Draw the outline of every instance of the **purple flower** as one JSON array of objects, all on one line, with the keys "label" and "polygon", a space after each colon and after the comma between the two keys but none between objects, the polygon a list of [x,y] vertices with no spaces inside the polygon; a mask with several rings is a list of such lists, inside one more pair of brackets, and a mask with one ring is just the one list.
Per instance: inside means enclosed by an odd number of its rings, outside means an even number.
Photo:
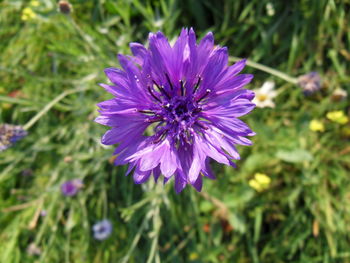
[{"label": "purple flower", "polygon": [[79,179],[75,179],[64,182],[61,186],[61,191],[63,195],[68,196],[73,196],[77,194],[79,190],[83,187],[83,184],[81,180]]},{"label": "purple flower", "polygon": [[47,215],[47,211],[45,210],[41,210],[40,215],[40,216],[45,217]]},{"label": "purple flower", "polygon": [[27,253],[30,255],[40,255],[42,252],[41,248],[37,246],[33,241],[32,244],[31,242],[27,248]]},{"label": "purple flower", "polygon": [[112,225],[110,221],[106,219],[100,221],[95,224],[94,224],[92,229],[94,233],[94,238],[98,240],[104,240],[108,238],[112,232]]},{"label": "purple flower", "polygon": [[112,85],[100,84],[116,98],[99,103],[100,115],[95,121],[101,124],[113,127],[102,136],[102,143],[108,145],[119,144],[114,153],[118,157],[114,160],[115,165],[129,164],[127,175],[134,169],[133,177],[136,184],[144,183],[152,174],[156,182],[162,173],[165,183],[174,176],[176,192],[181,192],[188,183],[198,191],[202,190],[202,176],[215,179],[209,165],[210,158],[227,165],[234,165],[233,161],[240,158],[235,145],[251,145],[251,141],[244,137],[256,134],[245,123],[238,119],[252,110],[256,106],[251,101],[254,96],[254,92],[242,88],[254,77],[249,74],[237,74],[245,67],[245,59],[229,67],[227,47],[214,46],[213,33],[208,33],[197,45],[195,31],[183,29],[176,43],[172,47],[161,32],[149,34],[149,49],[138,43],[131,43],[130,47],[134,56],[117,55],[122,69],[114,68],[104,69]]},{"label": "purple flower", "polygon": [[303,92],[306,96],[310,95],[321,89],[321,79],[320,75],[316,72],[310,72],[310,73],[303,75],[299,76],[298,79],[298,83],[301,88],[302,88]]},{"label": "purple flower", "polygon": [[0,127],[0,152],[5,150],[7,149],[27,135],[27,131],[22,128],[24,127],[8,124],[1,124]]}]

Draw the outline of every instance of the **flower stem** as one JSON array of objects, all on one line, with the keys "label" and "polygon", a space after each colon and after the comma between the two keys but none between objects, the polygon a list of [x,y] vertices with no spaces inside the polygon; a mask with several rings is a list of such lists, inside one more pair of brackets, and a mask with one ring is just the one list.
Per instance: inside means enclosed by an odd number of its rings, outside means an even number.
[{"label": "flower stem", "polygon": [[143,220],[142,224],[141,225],[139,228],[137,233],[134,238],[128,251],[121,261],[121,263],[125,263],[129,262],[129,259],[132,253],[136,247],[140,239],[143,232],[146,228],[149,221],[151,217],[151,214],[148,214]]},{"label": "flower stem", "polygon": [[[298,82],[297,78],[290,76],[282,72],[264,65],[254,62],[250,60],[247,60],[246,63],[247,66],[260,70],[273,75],[293,84],[297,84]],[[230,56],[229,59],[229,61],[236,62],[242,60],[242,58]]]},{"label": "flower stem", "polygon": [[75,21],[72,16],[68,16],[70,22],[74,28],[78,33],[86,42],[91,48],[91,49],[97,53],[101,53],[100,50],[100,49],[94,42],[92,37],[84,32],[81,28]]},{"label": "flower stem", "polygon": [[57,103],[61,100],[68,95],[86,90],[86,88],[75,88],[77,89],[73,89],[65,91],[58,96],[50,102],[40,111],[22,127],[26,130],[27,130],[31,128],[41,117],[45,114]]},{"label": "flower stem", "polygon": [[155,187],[158,197],[153,200],[152,205],[152,210],[153,228],[152,237],[153,239],[148,259],[147,258],[147,263],[151,263],[155,261],[158,262],[156,254],[157,253],[159,236],[159,235],[162,223],[160,215],[160,211],[161,199],[160,194],[164,191],[164,187],[160,184],[156,184]]}]

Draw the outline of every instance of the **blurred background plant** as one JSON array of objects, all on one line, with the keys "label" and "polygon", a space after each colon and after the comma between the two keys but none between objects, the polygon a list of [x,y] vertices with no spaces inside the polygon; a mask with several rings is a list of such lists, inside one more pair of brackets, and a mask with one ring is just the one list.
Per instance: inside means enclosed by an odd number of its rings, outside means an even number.
[{"label": "blurred background plant", "polygon": [[[350,159],[349,89],[350,43],[350,0],[251,1],[235,0],[220,1],[196,0],[127,0],[61,1],[45,0],[37,1],[1,0],[0,8],[0,124],[24,125],[51,102],[52,109],[29,124],[28,135],[9,149],[0,153],[0,262],[279,262],[350,262],[350,185],[349,181]],[[112,148],[100,145],[99,139],[106,129],[92,122],[97,113],[96,103],[110,97],[96,83],[107,82],[102,69],[117,65],[116,53],[129,53],[128,42],[145,42],[150,31],[161,30],[171,39],[177,36],[181,27],[195,27],[199,38],[209,31],[214,31],[217,44],[228,46],[231,56],[245,57],[296,77],[289,82],[251,67],[244,70],[255,75],[250,89],[259,89],[267,79],[275,83],[272,107],[258,108],[244,120],[258,133],[251,148],[239,148],[242,155],[237,168],[214,166],[218,180],[205,180],[203,193],[199,194],[189,187],[180,195],[173,193],[171,185],[134,185],[131,178],[124,176],[125,168],[112,166]],[[322,82],[315,82],[315,75],[303,76],[314,71],[318,72]]]}]

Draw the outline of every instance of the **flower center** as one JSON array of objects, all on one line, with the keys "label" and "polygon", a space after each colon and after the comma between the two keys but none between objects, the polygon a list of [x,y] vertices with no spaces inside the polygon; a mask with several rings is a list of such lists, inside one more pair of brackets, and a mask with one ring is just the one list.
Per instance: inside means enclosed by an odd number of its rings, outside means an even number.
[{"label": "flower center", "polygon": [[192,98],[188,98],[177,96],[169,103],[169,107],[165,107],[166,111],[164,114],[167,115],[167,116],[169,120],[173,120],[177,122],[184,121],[190,121],[190,117],[195,117],[196,113],[195,110],[200,108],[190,99]]},{"label": "flower center", "polygon": [[267,95],[263,94],[259,94],[257,97],[257,100],[262,102],[266,100],[267,99]]},{"label": "flower center", "polygon": [[104,226],[100,226],[98,230],[97,231],[97,232],[102,233],[106,232],[106,228]]},{"label": "flower center", "polygon": [[178,146],[182,144],[192,144],[192,138],[194,133],[207,128],[203,121],[198,118],[202,109],[201,105],[211,90],[201,91],[201,93],[199,87],[201,80],[200,76],[197,82],[193,87],[191,92],[186,91],[184,81],[179,81],[180,89],[175,89],[175,85],[171,83],[169,78],[166,74],[169,89],[167,89],[162,85],[160,85],[153,81],[154,85],[153,87],[148,86],[148,91],[154,103],[154,107],[149,110],[139,110],[139,112],[149,115],[145,122],[153,123],[157,123],[154,129],[155,134],[152,136],[155,144],[167,137],[170,138],[170,141]]},{"label": "flower center", "polygon": [[179,117],[181,117],[187,113],[188,111],[187,103],[185,102],[180,101],[178,104],[179,105],[176,105],[174,110],[176,115]]},{"label": "flower center", "polygon": [[182,142],[191,143],[194,130],[194,126],[196,126],[201,109],[197,102],[193,100],[192,96],[188,97],[180,96],[175,96],[170,99],[164,107],[160,114],[163,118],[164,122],[160,127],[165,132],[172,138],[177,142],[175,143]]}]

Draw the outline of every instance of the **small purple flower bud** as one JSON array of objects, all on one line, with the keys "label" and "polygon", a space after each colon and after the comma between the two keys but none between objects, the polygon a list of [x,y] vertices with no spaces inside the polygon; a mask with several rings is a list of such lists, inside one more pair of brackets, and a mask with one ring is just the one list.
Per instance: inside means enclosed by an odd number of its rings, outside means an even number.
[{"label": "small purple flower bud", "polygon": [[298,83],[301,88],[302,88],[304,95],[308,96],[320,90],[321,88],[321,79],[320,75],[316,72],[310,72],[310,73],[303,75],[299,76],[298,79]]},{"label": "small purple flower bud", "polygon": [[71,13],[72,9],[72,5],[67,1],[61,0],[60,2],[59,0],[58,7],[60,12],[64,14],[68,14],[67,15]]},{"label": "small purple flower bud", "polygon": [[79,179],[75,179],[67,181],[61,185],[61,191],[63,195],[68,196],[73,196],[77,194],[79,190],[83,187],[83,184],[81,180]]},{"label": "small purple flower bud", "polygon": [[24,169],[22,172],[22,176],[28,177],[26,176],[32,176],[33,175],[33,171],[30,169]]},{"label": "small purple flower bud", "polygon": [[93,225],[92,229],[94,233],[94,238],[101,241],[106,239],[111,235],[113,228],[113,227],[110,221],[106,219],[105,219],[101,221],[100,221]]},{"label": "small purple flower bud", "polygon": [[35,243],[30,243],[28,247],[27,248],[27,253],[30,255],[39,255],[43,252],[42,251]]},{"label": "small purple flower bud", "polygon": [[7,149],[27,135],[27,131],[22,128],[24,127],[8,124],[1,124],[0,127],[0,152],[5,150]]},{"label": "small purple flower bud", "polygon": [[45,210],[41,210],[40,215],[41,217],[45,217],[47,215],[47,211]]}]

